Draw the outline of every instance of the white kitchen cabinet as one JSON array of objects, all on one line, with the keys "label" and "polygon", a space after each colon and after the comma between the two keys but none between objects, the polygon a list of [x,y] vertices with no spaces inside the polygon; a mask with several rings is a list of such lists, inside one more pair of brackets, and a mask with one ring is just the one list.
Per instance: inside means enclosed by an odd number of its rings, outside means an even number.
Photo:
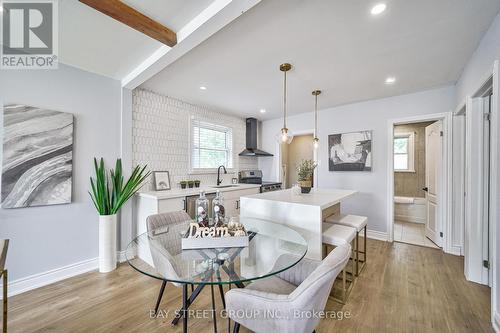
[{"label": "white kitchen cabinet", "polygon": [[256,194],[260,192],[260,189],[246,189],[248,190],[243,190],[227,192],[222,195],[224,195],[225,211],[226,209],[225,216],[229,218],[231,217],[239,216],[240,210],[240,197],[242,196]]},{"label": "white kitchen cabinet", "polygon": [[[202,189],[193,189],[191,190],[153,191],[149,192],[140,192],[135,196],[134,205],[134,217],[136,228],[135,235],[139,235],[147,231],[146,222],[147,217],[154,214],[185,210],[186,206],[185,197],[195,195]],[[231,188],[219,189],[224,199],[224,204],[227,217],[239,216],[240,208],[240,196],[256,194],[260,192],[260,187],[257,185],[241,185],[236,188]],[[204,188],[206,193],[215,193],[215,188]]]},{"label": "white kitchen cabinet", "polygon": [[185,210],[185,198],[183,197],[164,199],[160,199],[147,196],[135,196],[135,207],[134,211],[136,226],[137,226],[136,235],[139,235],[147,231],[146,220],[148,216],[161,213]]}]

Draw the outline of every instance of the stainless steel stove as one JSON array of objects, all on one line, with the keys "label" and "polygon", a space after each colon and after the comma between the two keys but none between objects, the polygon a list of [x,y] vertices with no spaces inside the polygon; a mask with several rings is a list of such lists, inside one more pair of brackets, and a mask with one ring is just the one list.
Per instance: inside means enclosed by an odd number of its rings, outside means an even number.
[{"label": "stainless steel stove", "polygon": [[248,184],[261,184],[260,193],[280,190],[282,189],[282,182],[278,182],[262,181],[262,170],[247,170],[245,171],[239,171],[238,176],[239,183]]}]

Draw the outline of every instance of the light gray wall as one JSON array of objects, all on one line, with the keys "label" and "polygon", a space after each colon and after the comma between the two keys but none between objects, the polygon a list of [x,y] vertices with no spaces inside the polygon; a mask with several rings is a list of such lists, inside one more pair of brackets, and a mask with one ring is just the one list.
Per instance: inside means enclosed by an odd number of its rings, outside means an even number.
[{"label": "light gray wall", "polygon": [[488,75],[491,75],[494,61],[500,59],[500,15],[499,13],[482,39],[479,45],[465,67],[456,85],[456,107],[465,102],[466,96],[475,93],[479,88]]},{"label": "light gray wall", "polygon": [[[388,180],[387,174],[389,153],[388,146],[389,125],[387,120],[419,115],[448,112],[452,110],[455,101],[454,87],[446,87],[438,89],[406,95],[358,103],[319,111],[318,126],[320,145],[318,152],[318,188],[334,188],[359,190],[359,194],[346,201],[343,205],[343,211],[368,216],[369,220],[368,225],[369,229],[382,232],[387,232],[387,202]],[[373,130],[372,154],[373,172],[329,172],[328,167],[328,135],[360,130]],[[275,137],[282,126],[282,118],[262,122],[262,149],[276,155],[273,158],[259,158],[259,166],[263,171],[265,179],[278,180],[278,162],[276,156],[279,147]],[[287,122],[288,128],[295,133],[313,128],[313,113],[306,113],[290,117]]]},{"label": "light gray wall", "polygon": [[[480,43],[478,47],[465,67],[461,76],[456,86],[457,88],[456,103],[457,107],[464,103],[467,96],[471,96],[479,89],[483,82],[492,72],[494,60],[500,60],[500,15],[499,13]],[[500,105],[496,105],[497,109],[493,111],[492,120],[492,131],[498,132],[500,125]],[[496,284],[500,279],[500,246],[496,245],[496,260],[493,264],[493,268],[496,275]],[[492,310],[497,317],[499,315],[500,299],[500,287],[496,285],[496,295],[491,295],[494,301]],[[496,241],[500,240],[500,214],[493,223],[496,223]],[[500,208],[500,196],[496,197],[496,206]],[[500,188],[500,177],[497,180],[497,188]],[[500,155],[497,161],[497,165],[500,165]]]},{"label": "light gray wall", "polygon": [[87,194],[89,178],[93,173],[92,160],[94,156],[103,157],[109,162],[120,156],[120,124],[121,90],[120,82],[60,64],[59,70],[0,71],[0,107],[9,103],[21,103],[74,114],[73,187],[73,203],[64,205],[14,209],[0,209],[0,238],[11,238],[8,261],[10,282],[31,275],[98,257],[98,222],[96,212]]}]

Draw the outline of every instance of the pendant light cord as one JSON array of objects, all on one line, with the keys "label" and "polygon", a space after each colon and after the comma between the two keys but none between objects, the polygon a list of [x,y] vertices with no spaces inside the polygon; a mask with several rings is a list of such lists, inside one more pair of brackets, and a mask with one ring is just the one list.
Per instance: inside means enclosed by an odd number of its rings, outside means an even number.
[{"label": "pendant light cord", "polygon": [[286,103],[287,87],[287,71],[284,71],[284,102],[283,107],[284,105],[284,111],[283,128],[286,128],[286,119],[287,113],[286,109],[287,105]]},{"label": "pendant light cord", "polygon": [[317,117],[318,119],[317,114],[317,102],[318,96],[316,93],[315,98],[315,121],[314,136],[315,140],[317,137]]}]

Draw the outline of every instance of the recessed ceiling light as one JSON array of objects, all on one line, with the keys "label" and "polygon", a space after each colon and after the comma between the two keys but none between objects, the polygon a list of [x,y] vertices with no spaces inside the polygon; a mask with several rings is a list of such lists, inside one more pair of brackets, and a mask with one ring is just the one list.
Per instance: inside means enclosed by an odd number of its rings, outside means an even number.
[{"label": "recessed ceiling light", "polygon": [[207,90],[207,87],[203,86],[200,86],[199,89],[202,90]]},{"label": "recessed ceiling light", "polygon": [[387,7],[385,3],[378,3],[380,4],[376,4],[373,8],[372,6],[371,13],[373,15],[378,15],[382,13],[386,10]]},{"label": "recessed ceiling light", "polygon": [[385,84],[394,84],[396,82],[396,78],[394,77],[387,77],[385,81]]},{"label": "recessed ceiling light", "polygon": [[260,113],[263,113],[261,114],[266,113],[266,109],[260,109]]}]

